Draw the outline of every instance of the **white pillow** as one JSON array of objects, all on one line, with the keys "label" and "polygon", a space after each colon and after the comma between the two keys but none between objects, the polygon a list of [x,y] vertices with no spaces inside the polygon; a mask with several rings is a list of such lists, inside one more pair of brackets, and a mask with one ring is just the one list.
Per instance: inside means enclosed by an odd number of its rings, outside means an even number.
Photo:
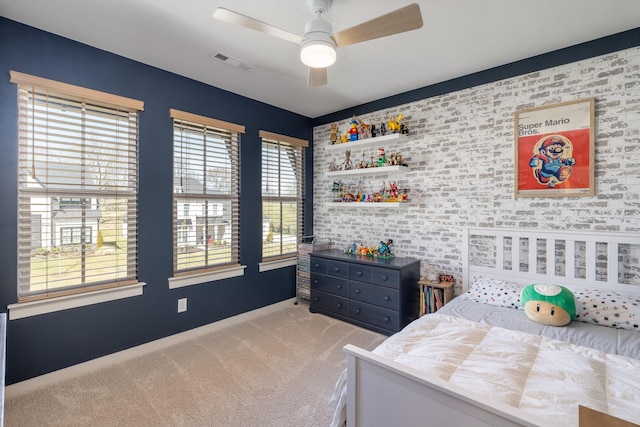
[{"label": "white pillow", "polygon": [[482,277],[474,277],[469,290],[458,297],[461,298],[487,304],[516,309],[522,309],[520,297],[521,291],[524,286],[495,279]]},{"label": "white pillow", "polygon": [[576,300],[576,321],[601,325],[616,328],[636,331],[640,331],[640,294],[633,294],[628,292],[616,291],[602,289],[570,287]]}]

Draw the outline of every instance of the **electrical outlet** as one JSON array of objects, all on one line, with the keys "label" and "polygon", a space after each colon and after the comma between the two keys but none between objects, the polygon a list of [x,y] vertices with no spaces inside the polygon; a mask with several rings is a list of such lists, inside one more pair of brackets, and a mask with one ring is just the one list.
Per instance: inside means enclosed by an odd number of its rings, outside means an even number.
[{"label": "electrical outlet", "polygon": [[182,299],[178,299],[178,313],[184,312],[187,311],[187,298],[180,298]]}]

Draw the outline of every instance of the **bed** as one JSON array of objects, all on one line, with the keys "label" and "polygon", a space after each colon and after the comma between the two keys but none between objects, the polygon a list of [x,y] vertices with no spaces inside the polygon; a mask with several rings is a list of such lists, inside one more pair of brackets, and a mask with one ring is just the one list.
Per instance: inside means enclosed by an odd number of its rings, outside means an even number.
[{"label": "bed", "polygon": [[[457,291],[460,295],[436,313],[421,317],[371,351],[346,345],[347,367],[338,381],[333,399],[336,406],[333,424],[352,426],[417,425],[507,426],[578,425],[580,405],[631,422],[640,424],[640,251],[640,236],[626,233],[571,232],[551,230],[517,230],[477,228],[462,230],[462,286]],[[574,292],[578,317],[568,325],[561,327],[546,326],[529,320],[520,308],[520,288],[531,283],[561,284]]]}]

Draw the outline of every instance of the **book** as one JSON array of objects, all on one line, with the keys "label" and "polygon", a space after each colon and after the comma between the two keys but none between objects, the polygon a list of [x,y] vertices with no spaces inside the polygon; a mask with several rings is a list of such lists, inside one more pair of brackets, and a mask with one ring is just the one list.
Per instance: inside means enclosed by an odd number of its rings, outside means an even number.
[{"label": "book", "polygon": [[435,302],[436,310],[437,310],[441,309],[443,305],[443,301],[444,297],[442,289],[437,288],[435,289],[434,290]]}]

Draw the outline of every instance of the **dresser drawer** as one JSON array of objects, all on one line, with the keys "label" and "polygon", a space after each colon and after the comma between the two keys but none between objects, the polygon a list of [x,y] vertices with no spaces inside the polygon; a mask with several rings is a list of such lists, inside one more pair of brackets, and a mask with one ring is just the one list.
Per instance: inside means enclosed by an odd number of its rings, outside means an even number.
[{"label": "dresser drawer", "polygon": [[372,278],[372,267],[364,265],[358,264],[351,264],[349,267],[349,277],[351,280],[355,280],[363,282],[371,282]]},{"label": "dresser drawer", "polygon": [[349,313],[349,299],[315,290],[312,286],[310,296],[310,302],[312,310],[315,309],[319,309],[331,312],[343,316],[348,317]]},{"label": "dresser drawer", "polygon": [[393,310],[399,310],[399,290],[380,286],[374,285],[353,281],[351,281],[349,287],[349,297],[352,299],[368,303]]},{"label": "dresser drawer", "polygon": [[371,283],[377,284],[388,287],[399,288],[400,284],[400,272],[397,270],[380,268],[378,267],[372,267],[372,278]]},{"label": "dresser drawer", "polygon": [[309,265],[310,272],[315,273],[326,274],[327,272],[327,268],[328,260],[321,258],[314,257],[310,257],[310,267]]},{"label": "dresser drawer", "polygon": [[369,304],[352,300],[349,307],[349,318],[392,331],[398,331],[401,329],[399,312],[392,310],[379,307]]},{"label": "dresser drawer", "polygon": [[310,257],[310,271],[316,273],[325,274],[337,277],[345,278],[349,278],[349,264],[346,262],[337,261],[333,260],[316,257]]},{"label": "dresser drawer", "polygon": [[333,276],[348,279],[349,275],[349,263],[344,262],[329,260],[327,263],[327,274]]},{"label": "dresser drawer", "polygon": [[349,283],[347,279],[344,279],[325,275],[317,274],[312,274],[311,281],[311,285],[313,289],[345,297],[348,297],[349,293]]}]

